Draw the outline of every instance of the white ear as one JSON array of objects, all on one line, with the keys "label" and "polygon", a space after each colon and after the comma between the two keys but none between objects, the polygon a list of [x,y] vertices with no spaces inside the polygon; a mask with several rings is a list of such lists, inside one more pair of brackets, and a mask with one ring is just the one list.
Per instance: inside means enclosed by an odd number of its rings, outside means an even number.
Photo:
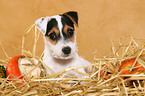
[{"label": "white ear", "polygon": [[43,36],[46,32],[47,24],[49,20],[49,19],[48,15],[47,17],[43,17],[36,20],[35,23],[37,27],[43,34]]}]

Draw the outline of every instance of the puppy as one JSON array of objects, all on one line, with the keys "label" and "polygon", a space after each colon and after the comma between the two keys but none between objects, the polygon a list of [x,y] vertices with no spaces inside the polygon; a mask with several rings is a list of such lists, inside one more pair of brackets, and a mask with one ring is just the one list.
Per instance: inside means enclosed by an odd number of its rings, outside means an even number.
[{"label": "puppy", "polygon": [[[78,26],[78,17],[77,12],[73,11],[70,11],[63,14],[49,17],[42,17],[35,21],[35,23],[38,28],[43,34],[45,47],[44,51],[43,62],[52,70],[50,70],[46,67],[45,66],[46,74],[53,74],[54,72],[58,72],[63,70],[67,68],[82,66],[90,64],[88,61],[80,57],[77,53],[76,39],[76,35],[75,26]],[[71,69],[68,73],[68,75],[78,76],[82,76],[76,72],[72,70]],[[86,73],[87,68],[78,68],[77,71],[84,73]]]}]

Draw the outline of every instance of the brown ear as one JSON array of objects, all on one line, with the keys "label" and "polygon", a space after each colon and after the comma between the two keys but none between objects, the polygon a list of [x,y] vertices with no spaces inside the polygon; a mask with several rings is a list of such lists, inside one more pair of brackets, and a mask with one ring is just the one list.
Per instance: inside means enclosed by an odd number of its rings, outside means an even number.
[{"label": "brown ear", "polygon": [[70,11],[63,14],[63,15],[67,16],[78,28],[78,16],[77,12],[73,11]]}]

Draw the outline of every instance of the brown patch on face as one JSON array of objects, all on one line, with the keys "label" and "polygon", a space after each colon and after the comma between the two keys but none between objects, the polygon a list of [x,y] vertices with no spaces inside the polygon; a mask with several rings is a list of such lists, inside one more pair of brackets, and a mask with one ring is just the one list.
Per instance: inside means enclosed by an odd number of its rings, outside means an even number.
[{"label": "brown patch on face", "polygon": [[[58,38],[59,40],[59,29],[57,27],[53,27],[50,31],[50,33],[49,31],[46,37],[45,35],[47,42],[48,40],[51,44],[55,45],[57,41]],[[52,34],[56,36],[55,39],[52,39],[51,36]]]},{"label": "brown patch on face", "polygon": [[[68,39],[74,42],[74,38],[75,34],[74,36],[75,33],[74,28],[71,27],[65,24],[64,29],[63,27],[63,31],[66,35]],[[73,32],[73,34],[72,34],[68,32],[69,30]]]}]

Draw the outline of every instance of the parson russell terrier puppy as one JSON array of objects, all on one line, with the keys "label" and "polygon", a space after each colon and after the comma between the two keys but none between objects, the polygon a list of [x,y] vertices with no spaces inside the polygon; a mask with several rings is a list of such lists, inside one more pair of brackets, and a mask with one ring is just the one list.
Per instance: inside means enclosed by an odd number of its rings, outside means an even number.
[{"label": "parson russell terrier puppy", "polygon": [[[75,27],[73,26],[78,26],[78,17],[77,12],[73,11],[70,11],[63,14],[59,15],[58,15],[39,18],[39,19],[35,21],[35,23],[38,28],[43,34],[45,46],[43,61],[47,66],[55,72],[58,72],[63,70],[67,68],[82,66],[90,64],[88,61],[82,58],[77,54],[76,37]],[[81,75],[76,72],[72,71],[70,71],[69,70],[68,75],[78,76],[80,77]],[[86,73],[86,70],[89,68],[84,68],[84,67],[82,68],[78,68],[77,71],[79,71],[83,73]],[[52,74],[52,71],[51,71],[45,67],[46,71],[46,74]]]}]

